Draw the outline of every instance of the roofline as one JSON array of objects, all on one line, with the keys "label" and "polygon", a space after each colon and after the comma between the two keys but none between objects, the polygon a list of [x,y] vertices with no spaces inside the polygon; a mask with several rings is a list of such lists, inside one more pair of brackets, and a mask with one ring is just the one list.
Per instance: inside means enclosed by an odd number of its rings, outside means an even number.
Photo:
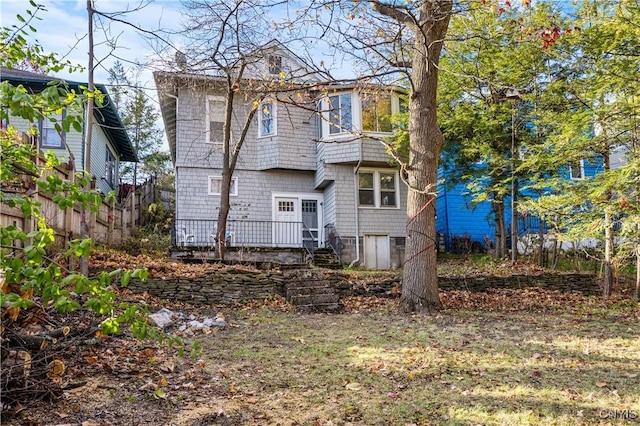
[{"label": "roofline", "polygon": [[[103,130],[105,134],[119,155],[119,160],[127,162],[138,162],[139,160],[132,144],[113,101],[110,96],[105,84],[96,83],[94,85],[105,97],[102,107],[98,107],[94,108],[94,117],[99,125],[104,125]],[[88,86],[88,83],[73,81],[44,75],[39,77],[36,73],[24,72],[33,76],[24,75],[24,76],[15,75],[9,70],[3,68],[0,72],[0,81],[7,81],[11,84],[20,84],[31,88],[36,91],[42,91],[50,81],[60,81],[66,84],[70,89],[80,90],[80,86]]]}]

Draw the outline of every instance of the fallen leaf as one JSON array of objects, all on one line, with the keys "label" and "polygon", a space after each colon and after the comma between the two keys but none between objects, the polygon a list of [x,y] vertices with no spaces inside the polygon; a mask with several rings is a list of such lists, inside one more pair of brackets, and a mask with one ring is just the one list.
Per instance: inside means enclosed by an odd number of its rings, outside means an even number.
[{"label": "fallen leaf", "polygon": [[167,397],[167,396],[166,392],[161,389],[156,389],[158,390],[154,391],[153,396],[156,399],[166,399]]},{"label": "fallen leaf", "polygon": [[608,383],[606,382],[596,382],[596,386],[600,388],[603,388],[608,386]]}]

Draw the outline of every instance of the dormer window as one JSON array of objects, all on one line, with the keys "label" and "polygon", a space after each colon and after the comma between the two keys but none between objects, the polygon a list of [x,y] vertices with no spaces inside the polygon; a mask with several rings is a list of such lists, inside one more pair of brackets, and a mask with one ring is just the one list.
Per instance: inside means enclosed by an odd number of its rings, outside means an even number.
[{"label": "dormer window", "polygon": [[282,56],[271,55],[268,57],[269,63],[269,74],[274,75],[279,75],[282,71]]}]

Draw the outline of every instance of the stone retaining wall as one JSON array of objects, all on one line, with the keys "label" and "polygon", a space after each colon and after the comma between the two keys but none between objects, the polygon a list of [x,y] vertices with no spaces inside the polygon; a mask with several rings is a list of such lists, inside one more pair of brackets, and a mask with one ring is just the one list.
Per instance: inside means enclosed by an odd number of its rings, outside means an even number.
[{"label": "stone retaining wall", "polygon": [[145,292],[161,298],[193,303],[210,304],[229,304],[254,299],[263,299],[278,294],[282,295],[284,291],[284,281],[281,273],[244,271],[229,269],[222,272],[215,272],[192,278],[150,278],[143,282],[139,280],[132,279],[127,288],[138,293]]},{"label": "stone retaining wall", "polygon": [[[286,271],[286,279],[281,272],[255,272],[230,268],[226,270],[209,273],[193,278],[151,278],[143,282],[133,279],[127,287],[135,292],[145,292],[161,298],[203,304],[228,304],[255,299],[262,299],[276,295],[284,295],[284,283],[293,280],[307,281],[309,276],[302,271]],[[580,274],[543,274],[541,275],[518,275],[506,277],[489,276],[477,277],[439,277],[439,285],[442,290],[466,290],[478,292],[493,288],[520,288],[536,286],[544,288],[590,295],[600,294],[600,290],[595,276]],[[358,283],[350,282],[347,274],[339,271],[327,271],[322,279],[328,281],[340,298],[348,296],[373,296],[394,297],[400,292],[392,290],[401,285],[400,274],[395,278],[373,283]]]}]

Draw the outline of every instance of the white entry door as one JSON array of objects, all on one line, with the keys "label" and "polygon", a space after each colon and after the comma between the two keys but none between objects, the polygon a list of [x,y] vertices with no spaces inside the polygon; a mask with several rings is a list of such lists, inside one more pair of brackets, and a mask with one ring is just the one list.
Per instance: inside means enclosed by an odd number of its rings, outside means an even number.
[{"label": "white entry door", "polygon": [[292,246],[296,247],[301,245],[302,241],[301,215],[300,204],[298,198],[288,197],[275,197],[275,221],[273,224],[273,229],[274,245],[282,247]]},{"label": "white entry door", "polygon": [[385,270],[390,268],[390,243],[388,235],[364,235],[364,245],[365,267],[369,269],[380,270]]}]

